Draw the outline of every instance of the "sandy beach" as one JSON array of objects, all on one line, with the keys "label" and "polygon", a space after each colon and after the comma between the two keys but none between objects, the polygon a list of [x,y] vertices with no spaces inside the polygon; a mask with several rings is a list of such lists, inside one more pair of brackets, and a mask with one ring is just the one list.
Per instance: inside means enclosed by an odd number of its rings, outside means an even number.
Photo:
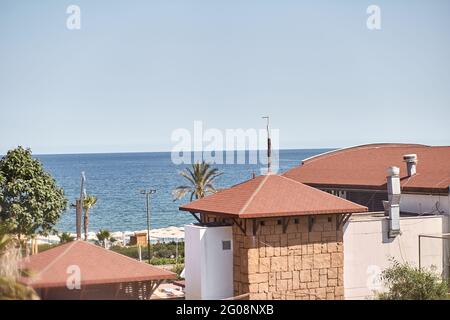
[{"label": "sandy beach", "polygon": [[[161,243],[176,241],[174,242],[179,242],[184,241],[184,227],[169,226],[164,228],[152,229],[150,232],[150,237],[151,243]],[[135,231],[123,231],[111,232],[111,237],[116,239],[115,243],[120,245],[126,245],[130,242],[130,237],[137,233],[147,233],[147,230],[137,230]],[[56,235],[51,235],[47,236],[37,236],[36,240],[38,244],[56,244],[60,242],[60,238]],[[96,231],[92,231],[88,233],[88,241],[97,241]],[[70,233],[71,237],[76,237],[76,233]],[[82,234],[82,239],[84,239],[84,234]]]}]

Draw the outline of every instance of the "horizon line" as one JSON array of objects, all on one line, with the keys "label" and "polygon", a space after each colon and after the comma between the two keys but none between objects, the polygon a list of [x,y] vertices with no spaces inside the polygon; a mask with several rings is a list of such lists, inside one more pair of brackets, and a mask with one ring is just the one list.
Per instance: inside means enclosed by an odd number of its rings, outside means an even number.
[{"label": "horizon line", "polygon": [[[98,152],[80,152],[58,153],[33,153],[33,156],[42,156],[63,155],[91,155],[114,154],[134,154],[157,153],[170,153],[174,151],[158,151],[120,151]],[[318,147],[316,148],[288,148],[272,149],[275,150],[333,150],[342,148],[340,147]],[[249,150],[247,149],[243,149],[241,150],[218,150],[214,152],[228,152],[230,151],[235,152],[264,151],[268,149],[260,149],[262,150],[254,149]],[[211,152],[206,150],[196,151],[190,150],[185,152],[195,153],[200,152]],[[0,156],[4,156],[6,154],[0,154]]]},{"label": "horizon line", "polygon": [[[140,150],[138,151],[105,151],[95,152],[97,151],[89,152],[90,151],[84,152],[85,151],[77,152],[40,152],[36,153],[32,152],[33,156],[41,156],[64,155],[90,155],[113,154],[133,154],[156,153],[169,153],[174,152],[170,150],[166,150],[144,151]],[[272,150],[334,150],[365,145],[382,144],[415,144],[427,146],[437,146],[435,147],[444,146],[449,146],[445,144],[431,144],[423,143],[401,142],[369,142],[371,143],[351,144],[347,145],[343,147],[316,147],[296,148],[290,147],[274,149]],[[221,150],[216,150],[216,152],[228,152],[230,151],[237,152],[246,151],[244,152],[255,151],[263,151],[268,149],[255,149],[247,150],[249,149],[231,150],[223,149]],[[202,152],[209,152],[211,151],[201,150],[196,151],[194,150],[187,151],[191,153]],[[0,153],[0,157],[6,156],[6,153]],[[8,150],[13,150],[21,145]],[[29,147],[23,147],[27,149]]]}]

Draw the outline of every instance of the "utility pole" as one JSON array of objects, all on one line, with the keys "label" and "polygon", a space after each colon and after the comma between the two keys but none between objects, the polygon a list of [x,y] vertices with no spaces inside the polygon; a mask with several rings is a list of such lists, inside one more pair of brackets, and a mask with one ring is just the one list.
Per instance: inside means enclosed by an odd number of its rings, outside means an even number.
[{"label": "utility pole", "polygon": [[150,209],[150,195],[156,193],[156,191],[155,189],[151,189],[149,190],[141,190],[141,194],[145,195],[146,197],[146,204],[147,224],[147,244],[148,258],[148,262],[150,265],[151,258],[151,254],[150,235]]},{"label": "utility pole", "polygon": [[83,203],[86,192],[84,185],[86,179],[84,171],[82,172],[81,173],[81,179],[80,196],[76,201],[76,206],[75,204],[76,210],[76,231],[77,237],[76,235],[77,240],[81,240],[81,223],[83,207]]},{"label": "utility pole", "polygon": [[268,174],[272,173],[271,172],[271,142],[269,124],[269,116],[263,116],[262,118],[267,120],[267,126],[266,124],[267,134],[267,149],[268,165]]}]

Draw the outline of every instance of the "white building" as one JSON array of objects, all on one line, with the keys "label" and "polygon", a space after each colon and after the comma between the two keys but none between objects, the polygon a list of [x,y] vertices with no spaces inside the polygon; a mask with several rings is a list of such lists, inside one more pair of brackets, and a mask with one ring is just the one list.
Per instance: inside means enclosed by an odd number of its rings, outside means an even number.
[{"label": "white building", "polygon": [[[450,257],[449,244],[449,231],[450,199],[449,195],[450,175],[450,147],[436,147],[420,145],[398,144],[375,144],[343,149],[306,159],[301,166],[287,172],[286,176],[368,207],[371,212],[364,214],[353,214],[344,227],[344,286],[346,299],[364,299],[371,298],[374,292],[382,290],[379,274],[391,264],[392,259],[401,262],[407,262],[415,266],[433,268],[444,277],[448,278]],[[388,201],[390,197],[388,178],[388,169],[396,166],[400,172],[398,178],[400,186],[398,216],[393,218],[389,216],[389,205],[385,211],[383,203]],[[397,221],[398,234],[389,237],[393,219]]]},{"label": "white building", "polygon": [[450,256],[449,247],[450,236],[449,223],[450,147],[435,147],[412,144],[371,144],[333,151],[304,160],[301,165],[288,171],[281,176],[275,175],[259,176],[179,208],[192,213],[199,221],[198,226],[188,226],[186,234],[186,291],[188,299],[213,299],[246,294],[253,299],[370,299],[376,291],[383,291],[380,275],[394,260],[422,267],[433,268],[444,277],[448,277]]}]

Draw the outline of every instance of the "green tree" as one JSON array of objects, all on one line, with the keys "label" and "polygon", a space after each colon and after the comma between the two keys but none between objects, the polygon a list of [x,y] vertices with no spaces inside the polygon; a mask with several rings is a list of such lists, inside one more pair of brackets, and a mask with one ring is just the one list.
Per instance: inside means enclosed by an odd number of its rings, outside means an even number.
[{"label": "green tree", "polygon": [[179,172],[179,175],[186,179],[189,184],[187,185],[182,185],[175,188],[172,193],[173,193],[174,201],[180,199],[186,195],[186,194],[190,194],[190,200],[202,198],[208,194],[213,193],[217,191],[214,186],[213,182],[217,177],[221,175],[217,168],[212,168],[210,164],[204,162],[192,164],[192,168],[187,168],[183,171]]},{"label": "green tree", "polygon": [[381,300],[438,300],[447,298],[448,290],[448,286],[447,282],[442,280],[440,276],[436,274],[434,268],[428,270],[414,267],[407,263],[400,263],[392,259],[392,266],[383,271],[381,275],[381,278],[387,291],[386,292],[378,293],[377,298]]},{"label": "green tree", "polygon": [[85,241],[87,241],[88,237],[89,214],[89,213],[92,207],[96,205],[97,201],[97,197],[92,195],[88,195],[84,198],[83,202],[84,216],[84,233]]},{"label": "green tree", "polygon": [[62,244],[70,242],[74,240],[74,237],[69,234],[70,233],[64,232],[58,235],[58,236],[60,239],[60,244]]},{"label": "green tree", "polygon": [[96,235],[99,243],[100,244],[105,247],[106,247],[106,241],[111,239],[111,235],[109,231],[107,230],[100,229]]},{"label": "green tree", "polygon": [[18,235],[19,239],[23,235],[30,236],[38,233],[43,234],[47,234],[55,231],[54,226],[59,219],[62,212],[66,209],[67,199],[65,198],[63,189],[59,188],[50,174],[45,171],[41,163],[32,157],[31,150],[19,147],[8,152],[0,161],[0,205],[3,209],[0,213],[0,222],[9,223],[12,227],[11,232]]}]

